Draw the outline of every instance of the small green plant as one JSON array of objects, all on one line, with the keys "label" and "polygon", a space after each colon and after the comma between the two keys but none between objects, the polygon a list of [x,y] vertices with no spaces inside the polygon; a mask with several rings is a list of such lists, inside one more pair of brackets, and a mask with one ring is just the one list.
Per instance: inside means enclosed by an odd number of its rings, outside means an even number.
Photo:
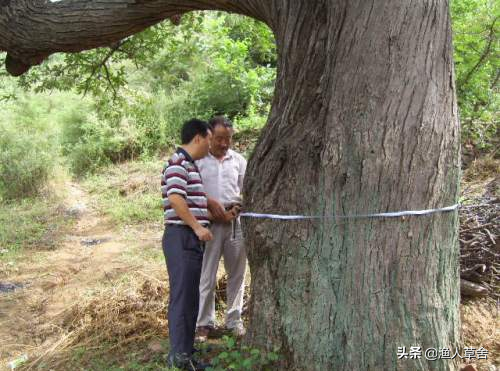
[{"label": "small green plant", "polygon": [[226,336],[224,336],[223,339],[225,343],[224,350],[211,360],[212,367],[208,368],[208,371],[223,371],[227,370],[244,371],[260,370],[265,371],[269,371],[275,369],[275,364],[279,359],[278,348],[271,352],[265,352],[258,349],[245,346],[238,346],[234,338]]},{"label": "small green plant", "polygon": [[[126,348],[127,353],[115,352],[111,351],[115,348],[112,344],[103,343],[99,348],[88,348],[81,346],[74,349],[71,356],[65,364],[65,369],[84,370],[115,371],[178,371],[168,367],[162,353],[151,354],[146,351],[137,349],[137,344]],[[48,365],[44,367],[39,367],[36,369],[46,370],[51,369]]]}]

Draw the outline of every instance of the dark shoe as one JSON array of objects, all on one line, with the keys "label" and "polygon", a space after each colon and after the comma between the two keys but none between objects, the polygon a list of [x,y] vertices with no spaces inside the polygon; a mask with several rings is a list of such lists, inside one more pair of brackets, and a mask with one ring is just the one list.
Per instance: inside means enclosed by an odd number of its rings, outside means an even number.
[{"label": "dark shoe", "polygon": [[194,355],[198,355],[202,354],[211,353],[214,349],[215,348],[211,345],[207,343],[208,344],[200,344],[200,347],[193,347],[192,354]]},{"label": "dark shoe", "polygon": [[200,363],[202,362],[197,361],[185,353],[181,354],[173,354],[168,356],[167,362],[167,366],[170,368],[175,367],[181,370],[186,371],[202,371],[207,369],[211,364]]},{"label": "dark shoe", "polygon": [[211,365],[210,363],[206,363],[192,359],[191,358],[191,363],[194,368],[195,371],[201,371],[205,370],[210,367],[211,367]]},{"label": "dark shoe", "polygon": [[189,370],[186,368],[190,359],[190,358],[187,354],[183,353],[182,354],[178,353],[174,354],[169,354],[167,360],[167,365],[170,369],[171,368],[175,367],[182,370]]}]

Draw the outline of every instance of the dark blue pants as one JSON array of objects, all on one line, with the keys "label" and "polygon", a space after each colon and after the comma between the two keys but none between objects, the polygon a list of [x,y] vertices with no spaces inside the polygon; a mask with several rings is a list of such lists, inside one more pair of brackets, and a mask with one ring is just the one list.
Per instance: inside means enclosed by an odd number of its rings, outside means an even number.
[{"label": "dark blue pants", "polygon": [[162,241],[162,246],[166,261],[170,288],[170,296],[168,310],[168,320],[170,344],[170,354],[177,354],[184,353],[188,355],[192,355],[199,304],[199,287],[203,256],[203,245],[190,227],[182,225],[168,225],[165,230]]}]

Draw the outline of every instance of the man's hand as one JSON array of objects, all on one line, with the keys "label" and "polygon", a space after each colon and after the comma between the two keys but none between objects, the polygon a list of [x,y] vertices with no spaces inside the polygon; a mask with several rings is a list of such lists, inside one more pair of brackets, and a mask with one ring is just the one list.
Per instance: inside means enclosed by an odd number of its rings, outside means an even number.
[{"label": "man's hand", "polygon": [[232,207],[224,213],[224,218],[220,221],[222,222],[229,223],[238,217],[239,214],[241,210],[241,206],[239,205],[235,205]]},{"label": "man's hand", "polygon": [[240,213],[242,208],[240,204],[235,204],[229,211],[233,214],[235,218],[239,216]]},{"label": "man's hand", "polygon": [[168,198],[172,206],[178,215],[187,225],[191,227],[199,239],[204,242],[212,239],[213,237],[210,231],[206,228],[201,225],[192,214],[189,209],[186,201],[184,197],[178,194],[169,194]]},{"label": "man's hand", "polygon": [[230,211],[226,211],[224,215],[224,218],[220,221],[226,223],[230,223],[231,221],[235,219],[235,214]]},{"label": "man's hand", "polygon": [[221,221],[225,220],[225,211],[223,206],[217,201],[216,200],[209,197],[207,201],[208,208],[212,216],[215,220],[216,221]]},{"label": "man's hand", "polygon": [[213,239],[213,236],[210,230],[200,225],[200,226],[194,229],[194,231],[197,236],[200,240],[204,242],[209,241]]}]

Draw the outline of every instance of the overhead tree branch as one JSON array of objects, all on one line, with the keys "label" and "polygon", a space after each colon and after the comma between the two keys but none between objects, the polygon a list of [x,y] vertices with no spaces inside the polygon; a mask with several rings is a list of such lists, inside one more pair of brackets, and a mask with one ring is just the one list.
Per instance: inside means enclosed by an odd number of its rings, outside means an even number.
[{"label": "overhead tree branch", "polygon": [[112,88],[114,93],[114,97],[116,97],[116,90],[113,85],[109,76],[109,72],[107,66],[107,62],[122,45],[128,41],[126,39],[125,41],[116,43],[115,45],[111,46],[109,51],[103,59],[99,63],[95,65],[92,71],[90,76],[86,80],[85,85],[84,96],[86,95],[90,87],[91,81],[99,69],[104,68],[106,72],[107,76],[107,80],[109,84],[110,84]]},{"label": "overhead tree branch", "polygon": [[138,32],[167,18],[171,19],[174,23],[179,22],[179,15],[194,10],[223,10],[249,16],[270,23],[269,5],[272,1],[260,0],[91,0],[62,0],[54,3],[49,0],[0,0],[0,51],[7,51],[6,68],[9,73],[16,76],[24,73],[32,66],[39,64],[50,55],[56,52],[76,52],[109,45]]}]

